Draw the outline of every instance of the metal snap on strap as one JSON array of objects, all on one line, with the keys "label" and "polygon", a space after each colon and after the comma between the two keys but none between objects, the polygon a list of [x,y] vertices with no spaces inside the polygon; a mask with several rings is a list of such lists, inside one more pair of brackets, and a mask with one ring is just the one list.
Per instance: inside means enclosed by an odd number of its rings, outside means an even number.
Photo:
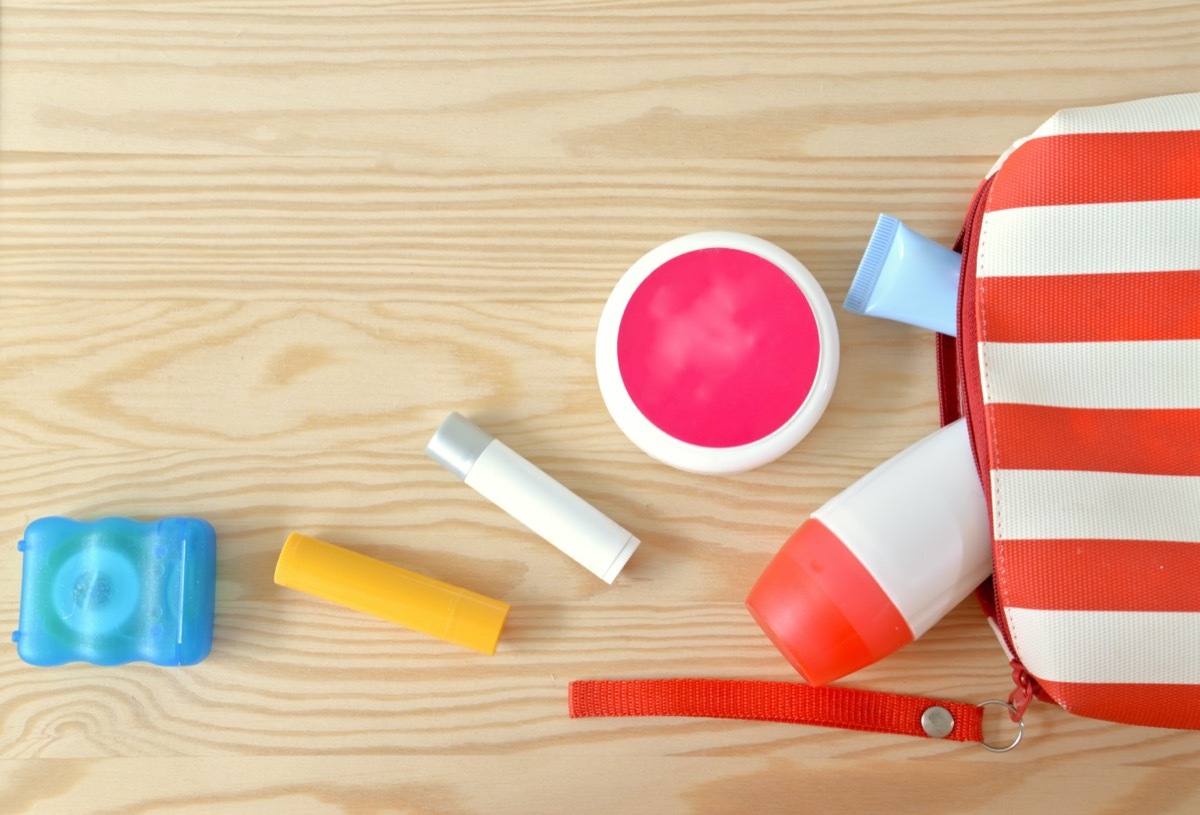
[{"label": "metal snap on strap", "polygon": [[993,699],[981,702],[979,705],[981,709],[990,705],[995,705],[1002,706],[1008,709],[1011,716],[1018,726],[1018,730],[1016,735],[1012,742],[1004,746],[995,746],[988,744],[985,740],[980,742],[981,746],[987,750],[994,753],[1002,753],[1007,752],[1013,749],[1021,742],[1024,732],[1024,723],[1023,718],[1018,718],[1018,712],[1015,706],[1007,702],[1000,700]]},{"label": "metal snap on strap", "polygon": [[944,739],[952,732],[955,725],[955,720],[951,712],[942,706],[932,706],[925,711],[921,717],[920,723],[926,735],[935,739]]}]

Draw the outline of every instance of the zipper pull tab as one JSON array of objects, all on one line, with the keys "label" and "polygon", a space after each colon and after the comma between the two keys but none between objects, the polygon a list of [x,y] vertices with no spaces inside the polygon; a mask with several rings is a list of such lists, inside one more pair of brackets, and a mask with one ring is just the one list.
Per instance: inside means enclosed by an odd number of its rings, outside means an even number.
[{"label": "zipper pull tab", "polygon": [[1026,711],[1040,689],[1035,680],[1017,659],[1013,659],[1010,663],[1013,669],[1012,676],[1015,687],[1009,697],[1010,716],[1014,722],[1020,722],[1023,718]]}]

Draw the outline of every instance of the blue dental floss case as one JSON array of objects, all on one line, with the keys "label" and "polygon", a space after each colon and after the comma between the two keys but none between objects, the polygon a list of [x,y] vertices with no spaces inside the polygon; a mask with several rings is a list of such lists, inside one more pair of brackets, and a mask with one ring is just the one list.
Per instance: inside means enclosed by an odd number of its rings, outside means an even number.
[{"label": "blue dental floss case", "polygon": [[76,661],[108,666],[140,661],[166,666],[191,665],[204,659],[211,650],[214,613],[216,561],[215,532],[207,522],[194,518],[172,517],[149,523],[122,518],[108,518],[89,523],[53,516],[30,523],[18,548],[24,555],[19,626],[13,636],[20,658],[34,666],[54,666]]}]

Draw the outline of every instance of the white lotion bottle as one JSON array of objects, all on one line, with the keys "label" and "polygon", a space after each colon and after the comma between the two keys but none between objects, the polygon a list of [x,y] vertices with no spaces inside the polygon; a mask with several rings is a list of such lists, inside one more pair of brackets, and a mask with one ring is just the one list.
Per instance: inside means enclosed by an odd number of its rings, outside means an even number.
[{"label": "white lotion bottle", "polygon": [[863,668],[925,633],[987,578],[992,568],[991,529],[986,501],[975,465],[965,421],[960,419],[934,432],[876,468],[819,508],[788,540],[762,574],[746,601],[749,610],[778,648],[812,685],[824,684]]},{"label": "white lotion bottle", "polygon": [[507,446],[456,412],[446,418],[426,447],[427,455],[534,532],[606,582],[611,584],[639,545],[639,539]]}]

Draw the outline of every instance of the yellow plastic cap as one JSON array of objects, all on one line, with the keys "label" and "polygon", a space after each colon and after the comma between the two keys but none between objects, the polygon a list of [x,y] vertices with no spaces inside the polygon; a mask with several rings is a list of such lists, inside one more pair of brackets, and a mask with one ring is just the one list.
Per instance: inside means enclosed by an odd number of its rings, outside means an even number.
[{"label": "yellow plastic cap", "polygon": [[510,607],[505,603],[401,568],[299,533],[291,533],[280,555],[274,575],[275,583],[489,655],[493,654]]}]

